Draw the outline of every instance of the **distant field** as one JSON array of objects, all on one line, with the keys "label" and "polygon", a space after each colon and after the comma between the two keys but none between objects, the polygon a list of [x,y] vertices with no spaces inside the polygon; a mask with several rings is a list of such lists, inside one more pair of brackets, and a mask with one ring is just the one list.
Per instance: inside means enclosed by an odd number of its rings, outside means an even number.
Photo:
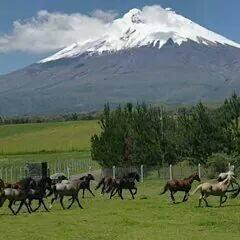
[{"label": "distant field", "polygon": [[99,127],[96,120],[91,121],[83,121],[69,122],[49,123],[25,124],[0,126],[0,155],[7,155],[26,154],[63,152],[80,151],[88,151],[90,147],[90,139],[93,134],[99,132]]}]

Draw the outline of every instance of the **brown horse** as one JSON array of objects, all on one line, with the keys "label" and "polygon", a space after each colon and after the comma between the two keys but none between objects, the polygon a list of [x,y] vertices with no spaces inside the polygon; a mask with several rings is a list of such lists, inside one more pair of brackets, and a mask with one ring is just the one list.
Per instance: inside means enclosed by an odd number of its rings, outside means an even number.
[{"label": "brown horse", "polygon": [[193,174],[189,176],[189,177],[182,180],[171,180],[167,182],[161,195],[165,193],[168,189],[170,191],[170,195],[173,202],[174,204],[175,202],[174,194],[179,191],[184,191],[185,193],[184,197],[182,201],[184,202],[188,200],[189,194],[189,192],[191,189],[192,184],[194,180],[198,181],[199,182],[201,181],[199,175],[196,173]]}]

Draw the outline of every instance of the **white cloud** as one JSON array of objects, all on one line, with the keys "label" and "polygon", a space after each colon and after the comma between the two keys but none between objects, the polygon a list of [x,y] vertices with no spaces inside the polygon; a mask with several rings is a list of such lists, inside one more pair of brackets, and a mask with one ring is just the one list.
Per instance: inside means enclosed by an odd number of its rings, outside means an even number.
[{"label": "white cloud", "polygon": [[96,10],[94,10],[91,14],[91,16],[102,20],[105,22],[112,22],[118,15],[118,13],[114,11],[110,10],[109,11],[105,11],[98,9]]},{"label": "white cloud", "polygon": [[92,39],[96,39],[105,33],[108,28],[108,23],[112,21],[117,15],[115,12],[111,11],[106,12],[99,10],[94,11],[90,16],[77,13],[73,14],[55,13],[50,13],[47,11],[43,10],[38,12],[36,17],[22,21],[14,21],[12,31],[8,34],[0,35],[0,52],[7,52],[20,51],[38,53],[42,53],[60,49],[75,42],[83,42]]}]

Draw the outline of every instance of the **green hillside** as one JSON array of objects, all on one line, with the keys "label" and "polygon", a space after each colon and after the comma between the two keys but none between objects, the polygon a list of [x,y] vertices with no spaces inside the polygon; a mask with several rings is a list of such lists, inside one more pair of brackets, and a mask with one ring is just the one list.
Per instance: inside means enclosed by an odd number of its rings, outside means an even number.
[{"label": "green hillside", "polygon": [[45,123],[28,124],[8,125],[0,126],[0,155],[6,155],[38,153],[45,153],[81,151],[89,150],[90,146],[90,139],[93,134],[99,132],[99,127],[96,121],[78,121],[74,122]]}]

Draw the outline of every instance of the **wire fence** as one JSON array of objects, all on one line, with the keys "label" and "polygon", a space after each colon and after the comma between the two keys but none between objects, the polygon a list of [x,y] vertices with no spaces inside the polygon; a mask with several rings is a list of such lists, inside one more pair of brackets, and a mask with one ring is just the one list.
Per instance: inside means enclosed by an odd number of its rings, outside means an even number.
[{"label": "wire fence", "polygon": [[[119,178],[124,176],[131,172],[136,172],[139,174],[141,182],[145,180],[158,179],[165,180],[178,179],[182,179],[187,177],[196,172],[198,172],[201,179],[217,178],[218,174],[214,169],[208,168],[202,165],[189,165],[184,163],[180,163],[176,165],[166,165],[162,167],[154,166],[148,166],[144,165],[123,167],[115,166],[108,168],[100,168],[99,164],[95,161],[90,160],[92,159],[79,160],[73,159],[75,160],[63,160],[51,161],[47,162],[49,176],[55,173],[64,173],[68,178],[72,176],[78,177],[80,175],[84,173],[92,173],[98,179],[108,176],[108,177]],[[24,164],[15,166],[13,165],[4,165],[4,167],[0,167],[0,178],[7,182],[15,182],[27,176],[28,176],[28,172],[27,165],[29,163],[24,163]]]},{"label": "wire fence", "polygon": [[[67,176],[69,177],[72,175],[80,174],[86,172],[88,172],[92,170],[99,169],[99,166],[97,162],[88,159],[84,160],[79,160],[73,159],[75,160],[67,160],[47,161],[48,171],[49,175],[51,175],[55,173],[63,173]],[[3,181],[8,182],[15,182],[22,179],[27,176],[28,176],[28,170],[27,165],[31,162],[27,162],[20,165],[15,166],[10,164],[8,165],[5,164],[4,167],[0,167],[0,177]],[[41,162],[40,160],[39,163]]]},{"label": "wire fence", "polygon": [[[114,166],[111,168],[102,168],[101,172],[101,176],[104,177],[108,176],[109,177],[117,178],[125,176],[129,173],[132,172],[136,172],[138,173],[140,177],[142,182],[145,180],[158,179],[164,180],[179,179],[187,178],[188,177],[194,173],[198,173],[201,179],[208,179],[217,178],[217,177],[219,173],[214,170],[216,169],[210,168],[200,164],[196,165],[189,165],[184,163],[180,163],[176,165],[166,165],[162,167],[154,166],[146,166],[142,165],[138,166],[122,167],[118,167]],[[228,171],[228,167],[227,166],[226,171]]]}]

